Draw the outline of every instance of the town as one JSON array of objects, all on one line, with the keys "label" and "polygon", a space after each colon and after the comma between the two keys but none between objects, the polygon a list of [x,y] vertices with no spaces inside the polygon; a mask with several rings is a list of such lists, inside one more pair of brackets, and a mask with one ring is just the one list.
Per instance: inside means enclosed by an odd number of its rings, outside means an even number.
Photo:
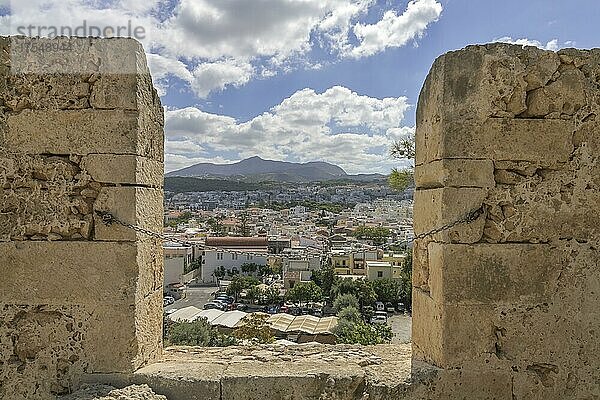
[{"label": "town", "polygon": [[[165,235],[171,240],[164,242],[164,302],[167,324],[183,325],[198,322],[215,332],[238,334],[242,327],[248,330],[250,316],[262,324],[269,340],[277,339],[289,342],[353,343],[410,342],[411,275],[412,211],[412,191],[394,192],[383,182],[358,186],[348,183],[323,186],[318,184],[292,185],[269,190],[191,192],[167,195],[165,202]],[[362,327],[373,333],[366,338],[356,339]],[[261,340],[256,330],[243,338],[252,341]],[[166,339],[177,341],[177,332],[171,335],[166,325]]]}]

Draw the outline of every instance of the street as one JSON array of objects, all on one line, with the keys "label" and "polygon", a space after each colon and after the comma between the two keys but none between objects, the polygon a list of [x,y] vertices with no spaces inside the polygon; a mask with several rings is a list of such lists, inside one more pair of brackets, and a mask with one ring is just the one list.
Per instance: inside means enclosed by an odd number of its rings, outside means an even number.
[{"label": "street", "polygon": [[407,343],[411,341],[412,316],[408,315],[399,314],[395,314],[388,317],[388,323],[392,328],[394,335],[392,339],[392,344]]},{"label": "street", "polygon": [[186,297],[176,301],[171,305],[165,307],[165,311],[175,310],[191,306],[194,306],[200,309],[203,309],[203,306],[214,298],[210,295],[219,289],[215,286],[213,287],[188,287],[186,290]]}]

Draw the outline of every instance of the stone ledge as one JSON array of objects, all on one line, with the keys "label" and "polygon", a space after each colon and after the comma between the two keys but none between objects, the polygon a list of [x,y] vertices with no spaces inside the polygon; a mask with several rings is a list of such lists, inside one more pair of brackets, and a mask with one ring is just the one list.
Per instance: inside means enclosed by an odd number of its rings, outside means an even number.
[{"label": "stone ledge", "polygon": [[[370,346],[305,344],[292,346],[272,345],[219,348],[173,347],[166,349],[160,360],[137,371],[129,376],[114,374],[87,376],[85,382],[93,385],[106,384],[132,391],[148,385],[156,394],[165,396],[169,400],[234,400],[257,399],[282,400],[286,399],[377,400],[400,399],[414,400],[469,399],[512,399],[512,376],[510,371],[490,368],[456,369],[441,369],[419,361],[411,360],[411,344]],[[83,400],[88,398],[71,395],[68,400]],[[122,397],[121,399],[138,399],[135,397]]]}]

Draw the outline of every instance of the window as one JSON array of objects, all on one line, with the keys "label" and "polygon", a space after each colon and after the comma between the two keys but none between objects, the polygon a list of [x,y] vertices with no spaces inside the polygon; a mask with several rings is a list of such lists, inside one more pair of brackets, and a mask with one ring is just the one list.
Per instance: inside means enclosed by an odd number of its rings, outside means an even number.
[{"label": "window", "polygon": [[223,253],[217,253],[217,260],[223,260]]},{"label": "window", "polygon": [[379,278],[383,278],[383,271],[378,271],[377,273],[377,277]]},{"label": "window", "polygon": [[238,255],[236,254],[231,254],[231,258],[232,260],[236,260],[238,259]]}]

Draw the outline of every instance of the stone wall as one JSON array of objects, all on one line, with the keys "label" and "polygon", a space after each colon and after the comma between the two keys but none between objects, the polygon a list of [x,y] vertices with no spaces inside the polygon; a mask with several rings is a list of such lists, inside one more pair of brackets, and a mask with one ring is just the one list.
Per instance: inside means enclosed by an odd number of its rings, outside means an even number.
[{"label": "stone wall", "polygon": [[95,211],[109,211],[121,219],[154,230],[162,229],[163,143],[163,112],[149,73],[142,47],[133,40],[61,39],[48,40],[0,38],[0,399],[43,399],[67,392],[76,387],[83,373],[131,372],[158,355],[162,346],[162,245],[157,241],[142,237],[124,227],[103,225]]},{"label": "stone wall", "polygon": [[[131,40],[62,39],[46,40],[0,38],[0,398],[43,399],[70,392],[82,381],[118,385],[145,384],[172,400],[203,399],[490,399],[600,399],[600,255],[599,158],[600,134],[600,51],[564,50],[558,53],[507,45],[474,46],[444,55],[435,62],[422,90],[417,111],[415,233],[420,234],[461,218],[469,211],[483,207],[484,212],[477,220],[416,241],[414,248],[413,350],[406,346],[272,346],[219,349],[171,349],[153,364],[143,366],[160,354],[162,326],[162,256],[160,243],[122,227],[104,225],[95,211],[109,211],[121,219],[156,231],[162,227],[162,110],[147,69],[142,48]],[[146,388],[114,392],[122,398],[150,395]]]},{"label": "stone wall", "polygon": [[[417,114],[417,141],[415,211],[415,235],[460,218],[470,210],[484,206],[485,213],[474,222],[418,241],[414,245],[413,359],[426,361],[440,368],[472,374],[478,378],[474,387],[465,381],[461,390],[474,398],[531,399],[600,398],[600,254],[600,50],[563,50],[558,53],[502,44],[490,44],[448,53],[436,60],[421,92]],[[504,383],[489,387],[491,378]]]}]

